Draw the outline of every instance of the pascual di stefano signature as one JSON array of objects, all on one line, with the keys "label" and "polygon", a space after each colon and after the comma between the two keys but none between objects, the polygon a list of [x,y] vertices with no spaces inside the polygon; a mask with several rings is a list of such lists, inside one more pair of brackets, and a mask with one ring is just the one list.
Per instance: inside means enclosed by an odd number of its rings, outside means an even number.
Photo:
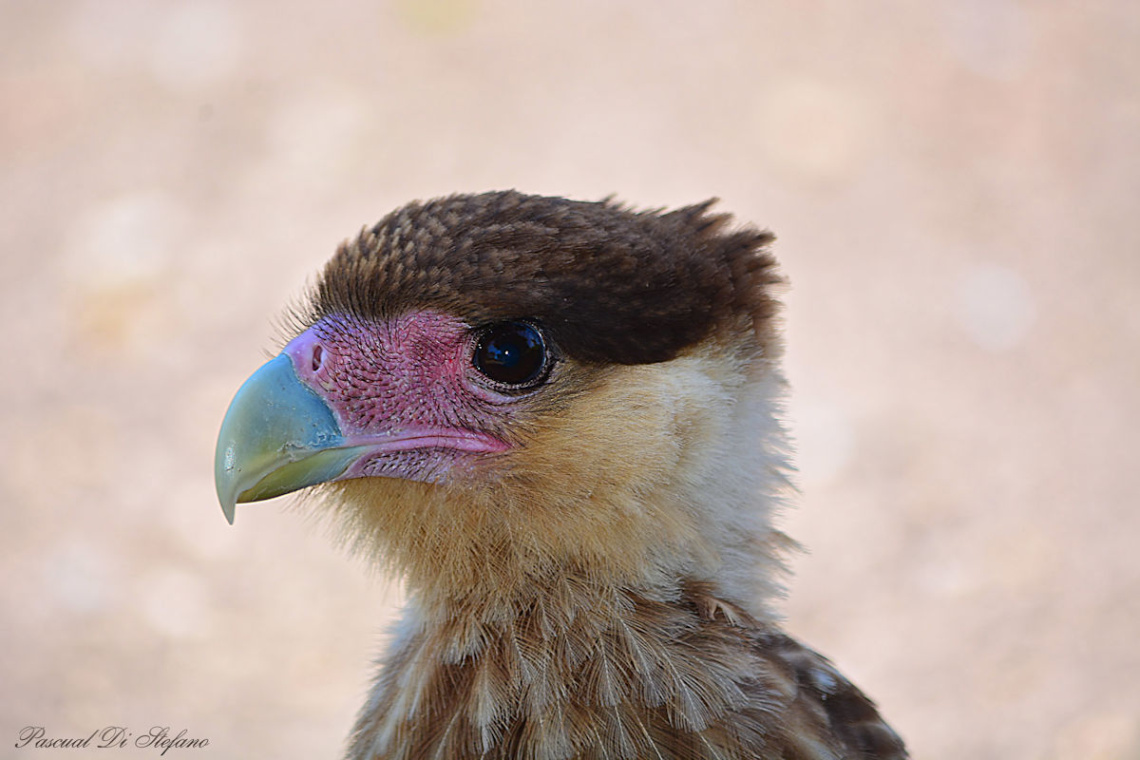
[{"label": "pascual di stefano signature", "polygon": [[134,747],[145,749],[156,749],[162,757],[171,749],[203,748],[209,746],[209,740],[205,738],[195,738],[187,736],[188,731],[183,729],[175,735],[171,735],[170,727],[154,726],[147,733],[136,734],[125,726],[109,726],[93,731],[90,735],[69,738],[49,736],[44,726],[26,726],[20,730],[15,747],[43,749],[86,748],[97,749]]}]

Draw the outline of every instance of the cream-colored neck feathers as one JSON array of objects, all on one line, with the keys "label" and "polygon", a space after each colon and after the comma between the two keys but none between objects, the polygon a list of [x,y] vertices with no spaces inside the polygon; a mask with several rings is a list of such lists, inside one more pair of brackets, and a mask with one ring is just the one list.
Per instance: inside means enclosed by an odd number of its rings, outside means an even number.
[{"label": "cream-colored neck feathers", "polygon": [[551,410],[537,413],[526,432],[525,445],[512,452],[491,482],[432,485],[379,478],[333,484],[330,505],[338,513],[349,541],[405,577],[408,589],[425,610],[461,607],[497,618],[507,614],[553,577],[569,573],[601,586],[665,596],[686,580],[707,584],[719,595],[761,620],[772,617],[767,603],[779,592],[780,554],[790,542],[770,524],[787,488],[785,439],[777,418],[784,386],[775,361],[753,348],[737,350],[711,339],[666,363],[611,366],[591,376],[581,389],[565,393]]}]

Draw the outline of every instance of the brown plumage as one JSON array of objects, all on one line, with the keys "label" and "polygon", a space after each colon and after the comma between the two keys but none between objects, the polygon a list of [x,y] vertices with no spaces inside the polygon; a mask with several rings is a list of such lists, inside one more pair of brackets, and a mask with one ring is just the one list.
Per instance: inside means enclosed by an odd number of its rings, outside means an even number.
[{"label": "brown plumage", "polygon": [[765,248],[774,238],[770,233],[753,229],[724,232],[730,216],[707,214],[712,201],[666,213],[632,213],[610,203],[587,203],[508,192],[446,198],[401,207],[342,247],[326,266],[314,298],[317,315],[341,312],[372,318],[411,308],[435,307],[478,323],[496,319],[532,318],[543,322],[561,349],[580,361],[630,364],[666,361],[738,314],[748,314],[757,325],[767,325],[777,306],[766,286],[780,282]]},{"label": "brown plumage", "polygon": [[906,758],[901,740],[880,718],[872,702],[819,655],[694,584],[682,588],[675,599],[653,600],[631,593],[602,592],[606,597],[579,608],[594,593],[560,580],[561,589],[536,589],[533,609],[500,624],[483,624],[471,631],[472,617],[454,618],[406,638],[386,662],[372,699],[358,720],[348,757],[461,758],[767,758],[786,760],[820,760],[824,758]]},{"label": "brown plumage", "polygon": [[[791,542],[770,525],[786,489],[786,444],[777,418],[783,391],[769,232],[729,228],[729,217],[709,214],[710,202],[668,213],[505,192],[447,198],[401,208],[339,249],[318,283],[299,335],[235,397],[219,442],[219,492],[226,507],[321,483],[321,510],[334,518],[345,540],[405,578],[409,603],[351,739],[348,758],[568,758],[766,758],[772,760],[896,759],[908,755],[870,701],[825,659],[781,633],[769,604],[780,589],[781,553]],[[287,408],[269,387],[289,389],[291,434],[245,422],[248,409]]]}]

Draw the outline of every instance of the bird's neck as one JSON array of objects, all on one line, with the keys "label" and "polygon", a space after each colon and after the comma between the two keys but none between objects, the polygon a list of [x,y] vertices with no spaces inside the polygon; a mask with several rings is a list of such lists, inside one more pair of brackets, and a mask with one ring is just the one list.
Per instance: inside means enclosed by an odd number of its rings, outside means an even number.
[{"label": "bird's neck", "polygon": [[[761,627],[744,611],[715,597],[705,584],[681,582],[671,589],[619,590],[584,577],[553,577],[529,598],[490,603],[485,599],[441,604],[412,598],[371,698],[358,720],[350,758],[442,756],[453,757],[497,756],[504,746],[525,746],[527,757],[575,757],[600,736],[618,737],[633,748],[622,756],[644,756],[656,742],[670,743],[672,734],[680,730],[695,737],[741,707],[742,679],[749,677],[745,644]],[[604,731],[585,730],[603,724]]]},{"label": "bird's neck", "polygon": [[593,620],[616,620],[628,617],[639,603],[679,604],[684,600],[720,596],[710,583],[693,578],[641,578],[632,583],[590,573],[576,567],[557,567],[541,572],[522,570],[512,583],[501,582],[463,592],[430,589],[411,594],[407,608],[407,622],[432,632],[439,642],[456,651],[461,657],[473,654],[463,643],[468,628],[505,631],[538,622],[544,634],[550,637],[573,635]]}]

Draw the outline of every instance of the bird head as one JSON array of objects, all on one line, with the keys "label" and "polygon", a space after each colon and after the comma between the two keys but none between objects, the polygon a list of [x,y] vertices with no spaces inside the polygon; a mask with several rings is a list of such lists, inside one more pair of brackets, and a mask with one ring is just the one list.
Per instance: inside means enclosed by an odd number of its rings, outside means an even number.
[{"label": "bird head", "polygon": [[317,510],[332,517],[344,539],[403,574],[411,591],[438,599],[515,599],[544,578],[570,575],[605,584],[659,588],[684,577],[709,582],[754,612],[761,610],[782,535],[770,526],[770,513],[784,482],[784,445],[776,415],[782,390],[773,288],[780,282],[767,247],[773,236],[751,228],[730,230],[728,216],[709,213],[710,202],[669,212],[634,212],[608,201],[595,203],[500,192],[450,197],[402,207],[338,248],[314,288],[294,338],[239,389],[222,424],[216,457],[217,494],[231,523],[236,505],[315,487]]}]

